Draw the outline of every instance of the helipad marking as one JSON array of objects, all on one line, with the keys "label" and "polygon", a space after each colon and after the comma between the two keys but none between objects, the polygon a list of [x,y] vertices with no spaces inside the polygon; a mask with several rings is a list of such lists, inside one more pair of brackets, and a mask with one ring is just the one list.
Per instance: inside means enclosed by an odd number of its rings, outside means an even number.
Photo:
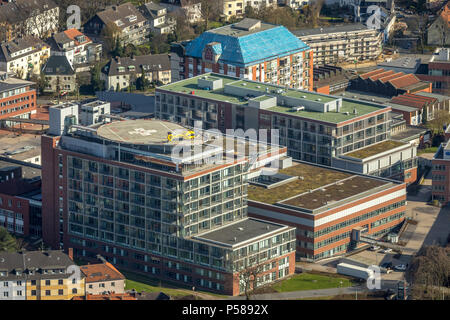
[{"label": "helipad marking", "polygon": [[129,131],[128,133],[131,135],[138,134],[142,136],[151,136],[152,134],[157,132],[157,130],[150,130],[152,129],[147,130],[143,128],[135,128],[134,131]]},{"label": "helipad marking", "polygon": [[106,129],[116,136],[121,140],[125,142],[126,142],[126,140],[122,138],[122,137],[111,130],[111,129],[107,127],[104,129]]}]

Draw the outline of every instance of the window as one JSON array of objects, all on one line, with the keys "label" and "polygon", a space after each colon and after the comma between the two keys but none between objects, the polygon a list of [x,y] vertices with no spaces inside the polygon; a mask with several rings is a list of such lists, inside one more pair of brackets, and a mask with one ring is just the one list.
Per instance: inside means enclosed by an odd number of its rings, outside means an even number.
[{"label": "window", "polygon": [[63,289],[59,289],[58,291],[58,295],[63,295],[64,294],[64,290]]},{"label": "window", "polygon": [[51,291],[50,290],[46,290],[45,293],[46,296],[50,296],[51,295]]},{"label": "window", "polygon": [[31,280],[31,285],[34,285],[32,286],[36,285],[36,280]]},{"label": "window", "polygon": [[31,290],[31,296],[36,296],[36,290]]},{"label": "window", "polygon": [[63,280],[61,279],[59,280],[58,281],[58,285],[63,285]]},{"label": "window", "polygon": [[77,294],[77,289],[75,288],[72,289],[72,294]]},{"label": "window", "polygon": [[51,280],[45,280],[45,285],[47,285],[47,286],[51,284]]}]

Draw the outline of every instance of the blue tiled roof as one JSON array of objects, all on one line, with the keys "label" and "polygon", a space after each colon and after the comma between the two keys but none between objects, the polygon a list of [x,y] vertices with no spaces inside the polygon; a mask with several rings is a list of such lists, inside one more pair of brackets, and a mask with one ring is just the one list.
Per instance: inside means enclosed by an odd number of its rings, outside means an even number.
[{"label": "blue tiled roof", "polygon": [[307,45],[299,39],[283,26],[276,26],[276,27],[247,35],[239,37],[234,37],[229,35],[225,35],[213,32],[205,32],[201,35],[187,44],[186,49],[186,55],[191,57],[202,58],[202,53],[206,45],[213,42],[220,42],[222,51],[219,62],[232,64],[238,66],[248,66],[268,59],[269,58],[273,59],[297,52],[309,49]]}]

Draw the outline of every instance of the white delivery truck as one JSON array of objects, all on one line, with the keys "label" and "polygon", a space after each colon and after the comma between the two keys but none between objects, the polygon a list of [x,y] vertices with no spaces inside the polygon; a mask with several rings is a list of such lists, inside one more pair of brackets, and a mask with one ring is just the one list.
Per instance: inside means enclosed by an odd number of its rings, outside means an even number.
[{"label": "white delivery truck", "polygon": [[368,278],[372,276],[373,276],[373,270],[363,267],[349,264],[345,263],[340,263],[338,264],[337,265],[337,273],[350,276],[357,278],[366,280]]}]

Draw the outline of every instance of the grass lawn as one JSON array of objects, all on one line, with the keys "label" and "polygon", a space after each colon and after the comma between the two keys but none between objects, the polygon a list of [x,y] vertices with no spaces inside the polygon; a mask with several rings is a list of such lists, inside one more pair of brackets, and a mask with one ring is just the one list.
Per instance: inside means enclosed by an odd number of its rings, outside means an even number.
[{"label": "grass lawn", "polygon": [[[346,278],[330,276],[318,274],[306,273],[301,273],[303,274],[298,274],[286,280],[280,282],[273,285],[272,288],[278,292],[286,292],[308,290],[325,289],[329,288],[348,287],[352,285],[352,281]],[[340,283],[342,280],[342,286]]]},{"label": "grass lawn", "polygon": [[[147,277],[142,275],[131,272],[120,270],[122,274],[126,277],[125,290],[129,290],[134,289],[139,292],[143,291],[150,292],[163,292],[169,295],[179,297],[190,295],[192,294],[191,288],[180,288],[178,289],[176,284],[172,284],[165,281],[161,281],[161,287],[159,280],[154,278]],[[216,294],[196,289],[196,292],[200,292],[200,293],[221,298],[227,298],[228,296],[224,295]]]},{"label": "grass lawn", "polygon": [[417,154],[419,155],[425,153],[436,153],[438,148],[437,146],[435,147],[431,147],[423,149],[421,149],[417,150]]}]

